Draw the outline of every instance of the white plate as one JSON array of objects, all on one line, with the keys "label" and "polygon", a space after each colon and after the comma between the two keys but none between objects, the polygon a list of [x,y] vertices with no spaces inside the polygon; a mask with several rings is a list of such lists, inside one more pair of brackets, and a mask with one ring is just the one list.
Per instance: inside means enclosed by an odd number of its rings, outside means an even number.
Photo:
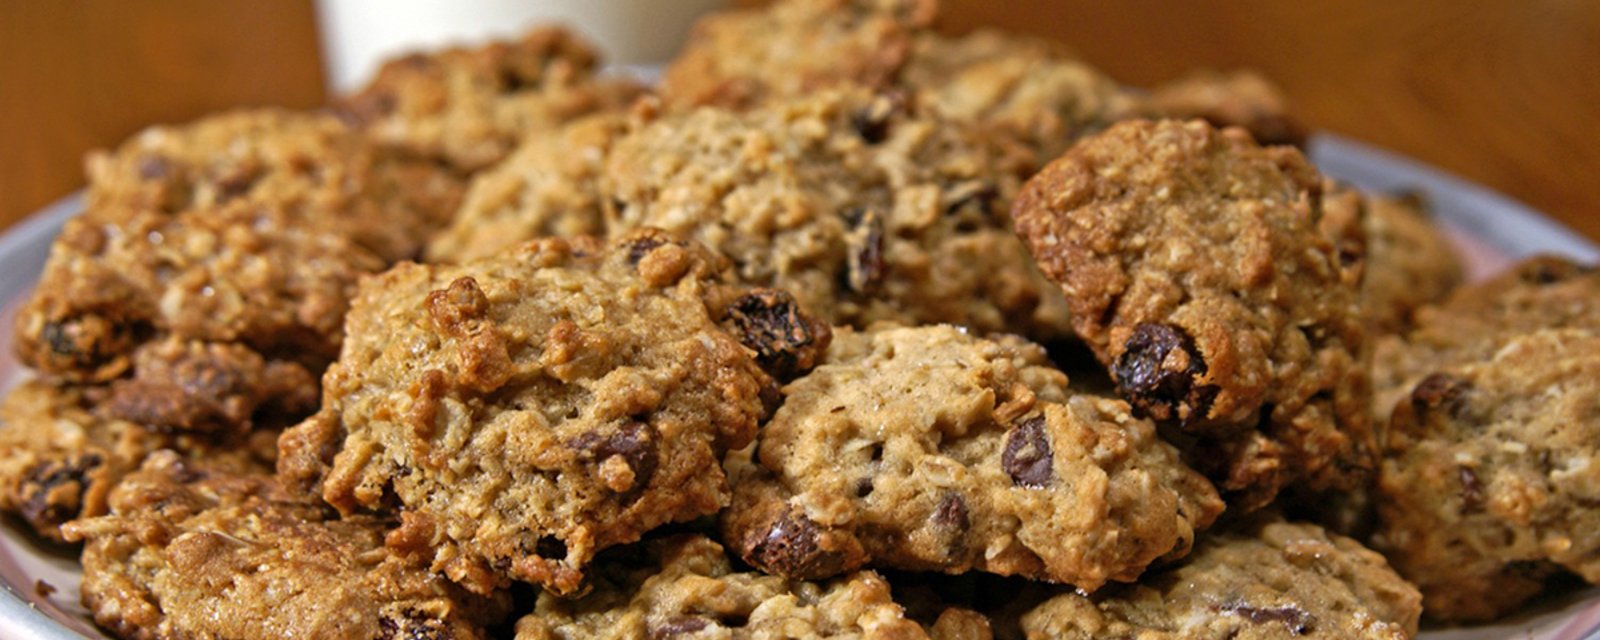
[{"label": "white plate", "polygon": [[[1424,195],[1469,261],[1472,278],[1481,278],[1522,257],[1541,252],[1561,254],[1590,263],[1600,261],[1600,248],[1535,211],[1490,190],[1398,156],[1332,135],[1319,135],[1312,141],[1311,157],[1326,174],[1372,191],[1415,191]],[[0,526],[0,602],[0,638],[34,638],[56,640],[106,637],[95,628],[78,599],[79,568],[73,555],[47,547],[20,531],[14,519]],[[64,221],[80,209],[81,197],[74,195],[45,209],[0,237],[0,321],[0,389],[8,388],[23,375],[9,346],[14,308],[38,278],[52,239]],[[1425,640],[1468,640],[1514,638],[1533,640],[1580,640],[1600,637],[1600,589],[1590,589],[1542,599],[1524,613],[1494,625],[1468,629],[1427,630],[1420,636]],[[40,579],[57,589],[50,597],[39,595],[35,586]]]}]

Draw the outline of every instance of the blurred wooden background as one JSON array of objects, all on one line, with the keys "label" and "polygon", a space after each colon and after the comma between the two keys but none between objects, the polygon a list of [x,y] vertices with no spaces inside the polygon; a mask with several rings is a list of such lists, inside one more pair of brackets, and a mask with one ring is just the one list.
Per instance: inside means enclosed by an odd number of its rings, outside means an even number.
[{"label": "blurred wooden background", "polygon": [[[1058,38],[1121,81],[1148,86],[1195,67],[1254,67],[1283,85],[1305,122],[1402,152],[1501,190],[1600,238],[1600,6],[1591,0],[1362,0],[1193,2],[1186,0],[947,0],[943,27],[956,32],[987,24]],[[113,145],[145,124],[186,120],[226,106],[251,104],[316,105],[324,99],[312,0],[210,2],[201,0],[14,0],[0,3],[0,226],[11,222],[81,185],[80,157],[91,148]]]}]

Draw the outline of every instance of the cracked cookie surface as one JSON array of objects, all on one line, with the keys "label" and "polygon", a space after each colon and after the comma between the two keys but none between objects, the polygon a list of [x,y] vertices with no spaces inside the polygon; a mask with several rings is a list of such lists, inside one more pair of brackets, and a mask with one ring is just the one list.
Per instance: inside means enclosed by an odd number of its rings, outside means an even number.
[{"label": "cracked cookie surface", "polygon": [[76,521],[64,528],[69,540],[84,541],[82,598],[99,624],[126,639],[209,638],[309,638],[313,637],[482,639],[484,628],[508,613],[509,596],[478,597],[427,571],[426,565],[384,550],[384,533],[390,521],[361,515],[342,519],[324,504],[299,501],[283,492],[269,473],[239,471],[186,460],[171,451],[155,452],[111,493],[109,515]]},{"label": "cracked cookie surface", "polygon": [[1049,367],[1042,349],[1018,338],[979,339],[947,326],[839,333],[822,364],[786,387],[784,404],[761,432],[755,452],[732,453],[728,462],[735,486],[734,504],[724,515],[724,532],[731,547],[756,567],[790,577],[819,578],[867,565],[955,573],[975,570],[1071,584],[1091,592],[1109,580],[1130,581],[1155,560],[1181,557],[1223,508],[1212,485],[1180,461],[1176,450],[1157,437],[1153,423],[1133,417],[1125,402],[1071,393],[1064,375]]},{"label": "cracked cookie surface", "polygon": [[644,549],[621,551],[619,557],[600,559],[593,589],[579,598],[569,600],[541,594],[535,610],[517,623],[517,640],[546,640],[592,638],[854,638],[882,640],[914,640],[928,637],[890,597],[889,585],[873,571],[861,571],[826,582],[807,582],[734,569],[722,546],[703,536],[681,536],[643,543]]},{"label": "cracked cookie surface", "polygon": [[[601,549],[633,540],[658,525],[714,514],[728,501],[728,487],[718,464],[724,451],[748,444],[775,390],[773,380],[758,366],[757,351],[790,350],[794,362],[814,358],[804,352],[827,347],[827,327],[781,308],[793,300],[780,292],[739,290],[723,285],[722,261],[702,248],[647,229],[605,244],[591,238],[541,240],[491,258],[450,267],[406,264],[366,281],[350,316],[344,352],[326,377],[322,411],[283,436],[279,472],[300,489],[316,490],[343,512],[399,508],[405,538],[436,541],[435,569],[481,593],[518,579],[564,594],[578,589],[586,563]],[[805,326],[762,331],[717,324],[748,296],[765,297],[771,320],[793,319]]]},{"label": "cracked cookie surface", "polygon": [[1072,593],[1056,596],[1023,616],[1022,627],[1029,639],[1087,640],[1092,638],[1135,637],[1145,640],[1223,640],[1322,639],[1406,640],[1416,635],[1421,605],[1416,589],[1401,579],[1378,554],[1345,537],[1327,533],[1316,526],[1256,518],[1225,531],[1213,532],[1197,543],[1194,552],[1179,565],[1151,572],[1134,585],[1121,585],[1087,597]]},{"label": "cracked cookie surface", "polygon": [[1143,415],[1177,427],[1194,440],[1184,446],[1189,459],[1217,482],[1231,505],[1248,510],[1266,504],[1285,486],[1302,482],[1314,489],[1356,485],[1369,476],[1374,445],[1370,430],[1363,330],[1357,300],[1359,269],[1346,269],[1318,225],[1322,180],[1294,148],[1256,146],[1241,129],[1217,130],[1202,122],[1126,121],[1081,142],[1027,183],[1013,210],[1018,229],[1047,275],[1060,284],[1070,303],[1075,330],[1111,371],[1119,393]]}]

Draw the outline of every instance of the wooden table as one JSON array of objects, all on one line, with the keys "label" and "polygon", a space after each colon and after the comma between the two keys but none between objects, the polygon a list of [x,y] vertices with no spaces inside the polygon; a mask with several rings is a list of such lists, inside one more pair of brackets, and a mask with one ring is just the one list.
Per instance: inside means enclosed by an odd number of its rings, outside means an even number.
[{"label": "wooden table", "polygon": [[[1394,149],[1504,191],[1600,240],[1600,35],[1600,3],[1587,0],[1355,0],[1325,1],[1235,0],[1202,3],[1183,0],[946,0],[944,27],[956,32],[987,24],[1063,39],[1091,61],[1126,83],[1149,85],[1195,67],[1254,67],[1282,84],[1307,123]],[[147,123],[185,120],[226,106],[267,103],[306,107],[324,100],[311,0],[201,2],[197,0],[20,0],[0,3],[0,208],[1,226],[82,185],[80,158],[88,149],[112,145]]]}]

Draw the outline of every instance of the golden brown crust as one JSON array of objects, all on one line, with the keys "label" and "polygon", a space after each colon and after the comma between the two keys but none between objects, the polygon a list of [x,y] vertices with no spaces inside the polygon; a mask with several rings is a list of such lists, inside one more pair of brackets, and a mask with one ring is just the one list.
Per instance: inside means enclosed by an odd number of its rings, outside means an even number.
[{"label": "golden brown crust", "polygon": [[745,109],[768,101],[797,98],[821,90],[847,85],[877,89],[888,88],[910,53],[914,34],[928,27],[937,9],[935,0],[787,0],[766,8],[719,12],[702,18],[695,26],[688,45],[666,69],[661,88],[663,99],[675,109],[706,105]]},{"label": "golden brown crust", "polygon": [[283,437],[280,470],[295,487],[312,488],[324,479],[320,494],[344,512],[400,506],[410,536],[434,541],[434,568],[482,593],[513,579],[534,582],[561,594],[577,590],[586,564],[600,549],[634,540],[655,526],[714,513],[727,502],[728,488],[717,464],[725,450],[749,443],[775,383],[759,368],[754,352],[720,324],[742,293],[722,285],[723,262],[702,248],[646,229],[605,245],[590,238],[542,240],[490,258],[456,266],[403,265],[366,281],[350,315],[344,353],[326,377],[323,411]]},{"label": "golden brown crust", "polygon": [[1362,275],[1360,294],[1363,322],[1372,338],[1403,332],[1411,328],[1416,310],[1442,300],[1462,282],[1464,274],[1460,260],[1442,229],[1432,223],[1420,198],[1408,195],[1366,194],[1330,181],[1324,192],[1322,219],[1320,225],[1334,243],[1341,263],[1359,262]]},{"label": "golden brown crust", "polygon": [[1149,573],[1138,584],[1116,587],[1088,597],[1073,593],[1057,596],[1023,616],[1022,626],[1029,640],[1082,640],[1125,637],[1146,640],[1259,640],[1322,639],[1405,640],[1415,636],[1422,602],[1415,588],[1403,581],[1380,556],[1350,539],[1328,533],[1315,526],[1257,518],[1227,531],[1212,534],[1200,542],[1190,557],[1178,566]]},{"label": "golden brown crust", "polygon": [[386,146],[444,162],[468,174],[489,167],[510,153],[523,139],[553,131],[564,123],[587,114],[624,107],[644,91],[637,83],[621,79],[596,77],[599,58],[592,45],[565,29],[548,27],[531,30],[515,40],[499,41],[475,48],[454,48],[408,55],[386,62],[368,86],[336,103],[334,110]]},{"label": "golden brown crust", "polygon": [[508,596],[478,597],[425,570],[425,565],[384,551],[385,519],[360,516],[340,519],[324,505],[299,501],[281,491],[270,474],[238,471],[182,459],[171,451],[151,455],[140,470],[128,476],[111,495],[109,515],[74,522],[63,528],[68,539],[85,542],[83,598],[99,624],[126,639],[297,637],[403,638],[484,638],[483,628],[507,614]]},{"label": "golden brown crust", "polygon": [[1145,415],[1180,427],[1198,438],[1187,453],[1226,492],[1232,504],[1248,510],[1266,504],[1282,487],[1303,480],[1314,488],[1356,485],[1371,466],[1372,449],[1357,293],[1359,270],[1346,269],[1317,225],[1322,180],[1297,151],[1287,147],[1257,147],[1240,129],[1218,131],[1203,122],[1127,121],[1082,142],[1027,183],[1013,210],[1018,233],[1026,239],[1045,273],[1060,284],[1071,305],[1075,329],[1110,369],[1120,393]]},{"label": "golden brown crust", "polygon": [[1109,580],[1132,581],[1150,562],[1184,556],[1198,532],[1220,513],[1223,505],[1209,482],[1180,462],[1177,451],[1156,436],[1154,424],[1133,417],[1126,403],[1070,392],[1064,376],[1048,366],[1042,349],[1017,338],[977,339],[945,326],[840,333],[822,366],[785,387],[784,404],[760,435],[754,460],[748,451],[729,456],[735,491],[734,505],[723,515],[726,540],[746,561],[768,572],[804,579],[828,577],[866,565],[948,573],[982,571],[1071,584],[1090,592]]},{"label": "golden brown crust", "polygon": [[684,536],[648,542],[643,549],[627,551],[600,563],[593,589],[578,599],[563,599],[542,593],[534,611],[517,622],[517,640],[535,640],[655,638],[774,637],[805,639],[858,638],[865,640],[915,640],[929,637],[890,597],[889,584],[870,570],[825,582],[807,582],[734,570],[721,545],[702,536]]},{"label": "golden brown crust", "polygon": [[1203,119],[1217,127],[1240,127],[1248,131],[1259,144],[1304,147],[1309,133],[1307,128],[1290,115],[1286,98],[1280,89],[1262,75],[1250,70],[1221,71],[1203,70],[1189,73],[1182,77],[1154,88],[1139,107],[1149,118]]}]

